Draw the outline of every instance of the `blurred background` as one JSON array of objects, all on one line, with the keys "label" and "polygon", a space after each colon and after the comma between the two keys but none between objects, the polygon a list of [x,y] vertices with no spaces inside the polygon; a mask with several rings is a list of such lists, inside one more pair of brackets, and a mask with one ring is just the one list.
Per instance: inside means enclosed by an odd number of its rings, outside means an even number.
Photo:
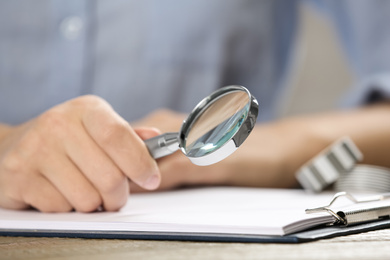
[{"label": "blurred background", "polygon": [[296,64],[291,74],[289,82],[292,86],[291,91],[287,93],[284,98],[284,102],[281,107],[279,113],[281,117],[325,111],[337,107],[340,100],[348,89],[354,82],[354,76],[349,67],[347,61],[336,33],[326,16],[308,4],[301,4],[300,9],[301,14],[300,27],[301,29],[296,47],[297,51]]}]

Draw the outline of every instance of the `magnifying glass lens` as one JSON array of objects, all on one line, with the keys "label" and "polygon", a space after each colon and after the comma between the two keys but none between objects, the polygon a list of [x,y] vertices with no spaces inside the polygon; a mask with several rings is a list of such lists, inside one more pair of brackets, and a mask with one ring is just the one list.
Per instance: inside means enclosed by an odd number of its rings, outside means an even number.
[{"label": "magnifying glass lens", "polygon": [[217,150],[229,141],[237,132],[245,121],[249,112],[251,103],[251,99],[247,92],[241,91],[237,91],[228,93],[216,100],[204,109],[203,113],[200,114],[192,125],[184,145],[185,154],[189,157],[202,157]]},{"label": "magnifying glass lens", "polygon": [[170,154],[180,149],[194,164],[203,166],[213,164],[222,160],[235,151],[246,139],[251,132],[255,125],[258,112],[258,102],[245,87],[236,85],[231,85],[219,89],[214,92],[202,100],[192,111],[183,123],[179,132],[166,133],[162,135],[154,137],[144,141],[153,158],[160,158]]}]

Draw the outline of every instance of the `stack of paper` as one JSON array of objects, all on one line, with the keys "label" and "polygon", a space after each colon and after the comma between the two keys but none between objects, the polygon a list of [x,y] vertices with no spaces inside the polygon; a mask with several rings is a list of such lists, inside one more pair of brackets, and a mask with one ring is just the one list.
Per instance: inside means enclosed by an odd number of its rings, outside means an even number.
[{"label": "stack of paper", "polygon": [[328,204],[333,194],[308,194],[301,190],[286,190],[226,187],[212,187],[140,194],[132,194],[129,198],[128,203],[118,212],[72,213],[43,213],[32,210],[26,211],[15,211],[0,209],[0,234],[34,233],[38,235],[53,234],[69,234],[69,236],[76,236],[81,234],[106,237],[103,234],[140,234],[146,235],[161,234],[188,235],[217,234],[222,236],[230,234],[249,235],[263,235],[280,236],[304,230],[319,225],[333,222],[334,218],[327,213],[313,214],[306,214],[305,209]]}]

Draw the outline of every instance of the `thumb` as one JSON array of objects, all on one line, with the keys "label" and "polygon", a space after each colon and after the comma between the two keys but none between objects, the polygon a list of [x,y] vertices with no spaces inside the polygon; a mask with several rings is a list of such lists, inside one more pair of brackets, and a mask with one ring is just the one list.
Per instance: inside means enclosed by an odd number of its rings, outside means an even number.
[{"label": "thumb", "polygon": [[[161,133],[158,129],[150,127],[139,127],[137,128],[133,128],[134,132],[143,140],[149,139],[160,134]],[[150,176],[143,184],[138,182],[133,179],[131,180],[133,181],[142,187],[147,190],[153,190],[157,188],[160,184],[161,180],[161,175],[160,173]]]}]

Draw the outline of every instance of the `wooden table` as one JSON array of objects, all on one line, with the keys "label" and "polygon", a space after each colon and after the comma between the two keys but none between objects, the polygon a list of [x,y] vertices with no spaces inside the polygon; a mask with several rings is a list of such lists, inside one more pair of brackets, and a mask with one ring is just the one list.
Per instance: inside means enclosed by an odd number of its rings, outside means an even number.
[{"label": "wooden table", "polygon": [[190,242],[168,241],[125,240],[107,239],[91,239],[57,238],[17,237],[0,237],[0,259],[91,259],[95,260],[104,259],[151,259],[267,259],[336,259],[352,259],[356,260],[363,259],[390,259],[390,229],[382,230],[335,238],[300,244],[263,244]]}]

